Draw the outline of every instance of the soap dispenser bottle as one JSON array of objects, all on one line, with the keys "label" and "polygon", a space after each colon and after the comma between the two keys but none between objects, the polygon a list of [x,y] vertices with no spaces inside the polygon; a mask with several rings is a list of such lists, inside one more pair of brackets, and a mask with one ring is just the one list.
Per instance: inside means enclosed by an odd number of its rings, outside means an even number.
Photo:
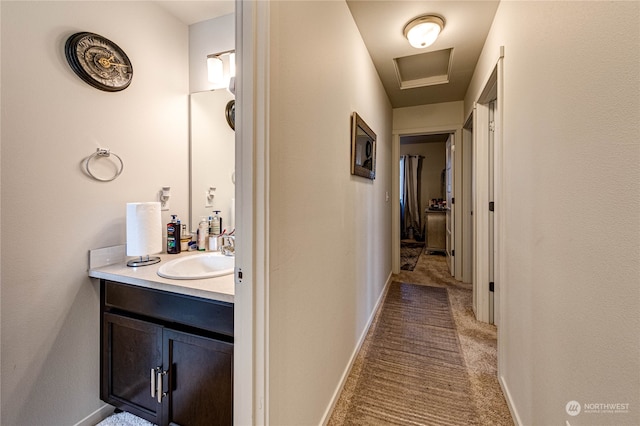
[{"label": "soap dispenser bottle", "polygon": [[198,227],[197,232],[197,241],[198,251],[206,251],[206,242],[208,235],[208,223],[206,217],[201,217]]},{"label": "soap dispenser bottle", "polygon": [[177,215],[172,215],[171,222],[167,224],[167,250],[166,250],[168,254],[177,254],[181,252],[180,241],[180,227],[179,222],[177,219]]}]

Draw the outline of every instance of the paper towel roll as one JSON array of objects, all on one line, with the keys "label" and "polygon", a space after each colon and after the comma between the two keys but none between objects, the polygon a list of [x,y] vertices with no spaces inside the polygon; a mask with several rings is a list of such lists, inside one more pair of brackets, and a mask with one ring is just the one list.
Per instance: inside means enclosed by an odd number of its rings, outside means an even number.
[{"label": "paper towel roll", "polygon": [[128,256],[144,256],[158,253],[162,251],[162,238],[161,207],[159,202],[145,202],[143,203],[127,203],[126,210],[126,250]]}]

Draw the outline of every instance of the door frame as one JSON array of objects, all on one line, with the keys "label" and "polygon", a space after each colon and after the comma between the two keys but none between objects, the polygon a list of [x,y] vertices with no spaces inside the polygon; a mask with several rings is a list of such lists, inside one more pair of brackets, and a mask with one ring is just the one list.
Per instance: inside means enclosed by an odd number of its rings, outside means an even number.
[{"label": "door frame", "polygon": [[[400,191],[399,187],[400,181],[399,161],[400,157],[400,138],[404,136],[438,134],[443,134],[448,133],[453,134],[455,147],[454,154],[454,188],[453,197],[462,193],[462,178],[458,176],[462,169],[462,149],[457,147],[461,137],[462,126],[455,126],[448,125],[444,126],[436,126],[398,130],[393,130],[392,145],[392,169],[391,167],[392,179],[391,198],[394,204],[392,207],[392,235],[391,242],[392,246],[391,250],[392,256],[392,270],[393,274],[400,274],[400,262]],[[456,218],[454,222],[454,250],[458,247],[462,247],[462,233],[458,227],[462,227],[461,203],[454,204],[454,217]],[[462,276],[462,262],[454,259],[455,263],[455,279],[461,280]]]},{"label": "door frame", "polygon": [[268,129],[269,113],[268,102],[269,86],[269,2],[252,2],[235,0],[236,20],[236,58],[238,72],[236,78],[236,158],[235,162],[236,174],[236,252],[234,314],[234,380],[233,393],[234,425],[268,425],[268,294],[269,288],[268,257],[269,185],[268,151],[269,139]]},{"label": "door frame", "polygon": [[[502,46],[495,66],[485,81],[483,89],[474,104],[473,109],[466,122],[473,121],[472,174],[473,212],[473,309],[479,321],[500,324],[504,297],[504,266],[500,260],[503,259],[504,239],[504,227],[503,214],[504,210],[502,177],[503,177],[503,90],[503,64],[504,50]],[[489,200],[489,152],[488,148],[489,130],[489,104],[492,100],[496,102],[496,112],[494,119],[493,179],[494,187],[494,200]],[[494,201],[493,251],[494,287],[493,302],[494,314],[492,319],[490,313],[489,268],[489,201]],[[501,353],[500,344],[498,344],[498,361],[500,365]],[[500,327],[498,327],[498,342],[500,342]]]}]

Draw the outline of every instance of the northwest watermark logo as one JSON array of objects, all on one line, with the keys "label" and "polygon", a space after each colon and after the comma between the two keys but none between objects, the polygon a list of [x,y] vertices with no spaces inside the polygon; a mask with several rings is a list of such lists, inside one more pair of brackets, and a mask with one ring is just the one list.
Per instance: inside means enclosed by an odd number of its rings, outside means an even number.
[{"label": "northwest watermark logo", "polygon": [[586,414],[624,414],[629,413],[629,403],[597,403],[591,402],[582,404],[577,401],[573,400],[567,403],[565,407],[566,413],[571,416],[576,416],[581,413]]},{"label": "northwest watermark logo", "polygon": [[577,416],[581,411],[581,407],[580,403],[574,400],[573,400],[571,401],[570,401],[566,404],[565,409],[568,415],[573,416]]}]

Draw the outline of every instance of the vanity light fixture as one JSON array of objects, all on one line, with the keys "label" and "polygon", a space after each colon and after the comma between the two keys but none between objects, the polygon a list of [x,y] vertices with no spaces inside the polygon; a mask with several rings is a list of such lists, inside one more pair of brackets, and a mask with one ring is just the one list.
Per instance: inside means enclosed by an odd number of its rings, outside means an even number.
[{"label": "vanity light fixture", "polygon": [[412,46],[416,48],[426,48],[434,43],[445,25],[444,19],[435,15],[424,15],[410,21],[404,28],[404,35]]},{"label": "vanity light fixture", "polygon": [[233,50],[207,55],[207,66],[208,80],[212,85],[213,90],[214,89],[228,88],[231,80],[235,77],[236,70],[235,65],[235,51]]}]

